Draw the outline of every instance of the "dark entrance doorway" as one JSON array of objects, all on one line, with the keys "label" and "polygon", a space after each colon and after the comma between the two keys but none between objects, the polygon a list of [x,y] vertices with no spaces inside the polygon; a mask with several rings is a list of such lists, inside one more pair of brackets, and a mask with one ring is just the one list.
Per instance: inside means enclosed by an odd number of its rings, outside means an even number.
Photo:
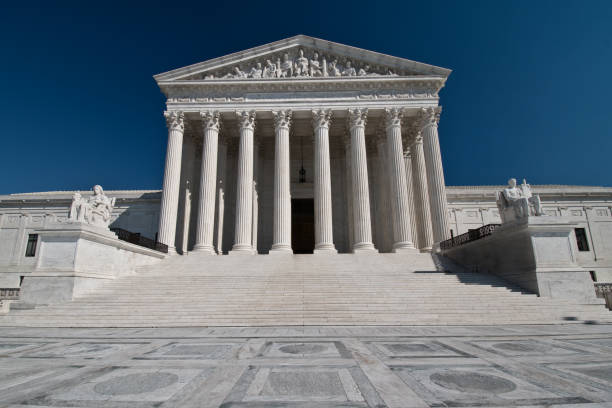
[{"label": "dark entrance doorway", "polygon": [[299,254],[306,254],[314,252],[314,199],[292,199],[292,248],[294,253]]}]

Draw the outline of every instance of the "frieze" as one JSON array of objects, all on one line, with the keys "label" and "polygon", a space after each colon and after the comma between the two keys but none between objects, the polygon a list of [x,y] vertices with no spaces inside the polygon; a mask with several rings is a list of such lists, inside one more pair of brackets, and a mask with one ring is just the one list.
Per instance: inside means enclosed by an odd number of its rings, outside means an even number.
[{"label": "frieze", "polygon": [[[356,99],[369,100],[382,100],[405,99],[430,99],[438,97],[437,93],[411,92],[404,92],[400,93],[394,92],[383,93],[377,92],[373,92],[369,93],[360,93],[358,94],[352,93],[346,96]],[[168,103],[194,103],[227,102],[245,102],[249,100],[253,100],[262,99],[262,94],[256,94],[253,98],[249,97],[197,97],[187,98],[183,97],[179,98],[173,97],[169,97],[167,100]],[[301,99],[312,98],[313,94],[305,94],[301,95],[295,93],[291,95],[293,99]],[[277,99],[286,95],[280,95],[268,94],[267,96],[271,99]]]},{"label": "frieze", "polygon": [[351,77],[391,77],[415,75],[415,72],[407,71],[397,71],[387,66],[372,64],[328,53],[322,53],[316,50],[305,48],[295,48],[274,53],[246,62],[203,72],[184,78],[188,80],[242,80],[281,79],[294,78],[299,79]]},{"label": "frieze", "polygon": [[[404,99],[437,99],[439,90],[444,86],[444,79],[437,78],[425,79],[405,78],[394,78],[384,81],[373,80],[356,83],[352,82],[305,81],[305,82],[292,81],[244,82],[208,82],[190,83],[186,82],[165,84],[161,87],[167,97],[168,103],[181,103],[240,102],[253,99],[260,99],[262,94],[273,95],[277,93],[286,93],[290,95],[300,96],[299,92],[303,92],[303,97],[308,97],[307,93],[321,93],[331,96],[344,92],[349,93],[351,98],[368,100],[377,99],[383,100]],[[277,99],[276,95],[271,99]]]}]

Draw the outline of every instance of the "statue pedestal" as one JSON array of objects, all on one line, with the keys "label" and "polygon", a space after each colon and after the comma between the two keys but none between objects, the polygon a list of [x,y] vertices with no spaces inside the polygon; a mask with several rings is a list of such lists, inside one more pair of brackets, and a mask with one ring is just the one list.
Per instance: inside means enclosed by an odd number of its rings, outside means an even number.
[{"label": "statue pedestal", "polygon": [[39,236],[38,255],[34,271],[23,278],[21,286],[20,300],[26,303],[39,304],[49,304],[69,301],[94,289],[103,283],[120,276],[132,273],[136,267],[154,263],[165,257],[163,253],[122,241],[110,230],[82,223],[57,224],[36,232]]},{"label": "statue pedestal", "polygon": [[494,231],[490,236],[442,251],[443,255],[470,269],[489,272],[532,292],[551,298],[570,299],[585,304],[596,304],[602,302],[596,298],[593,283],[588,272],[576,264],[576,249],[573,240],[574,229],[577,225],[562,218],[545,216],[546,217],[528,217],[505,223]]}]

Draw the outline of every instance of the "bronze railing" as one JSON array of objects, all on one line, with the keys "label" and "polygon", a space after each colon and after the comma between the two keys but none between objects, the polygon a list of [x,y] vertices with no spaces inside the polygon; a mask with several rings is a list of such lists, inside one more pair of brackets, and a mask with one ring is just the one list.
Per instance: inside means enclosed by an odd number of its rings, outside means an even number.
[{"label": "bronze railing", "polygon": [[484,226],[477,229],[471,229],[466,233],[456,236],[444,241],[440,242],[440,248],[444,250],[448,249],[465,244],[469,242],[475,241],[485,237],[491,235],[495,229],[502,224],[489,224]]},{"label": "bronze railing", "polygon": [[0,300],[17,300],[19,299],[20,289],[18,288],[0,288]]},{"label": "bronze railing", "polygon": [[596,296],[605,300],[607,309],[612,310],[612,283],[594,283],[595,288]]},{"label": "bronze railing", "polygon": [[119,228],[111,228],[111,232],[112,231],[117,234],[118,238],[121,240],[152,249],[164,253],[168,253],[168,246],[164,244],[143,236],[139,233],[135,233]]}]

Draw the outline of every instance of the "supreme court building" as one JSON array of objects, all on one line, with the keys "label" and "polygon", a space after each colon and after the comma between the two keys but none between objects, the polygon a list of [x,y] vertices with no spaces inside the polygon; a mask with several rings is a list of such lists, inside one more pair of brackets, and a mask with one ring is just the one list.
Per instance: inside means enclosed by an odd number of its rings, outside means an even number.
[{"label": "supreme court building", "polygon": [[165,115],[168,131],[167,151],[159,217],[158,240],[179,253],[195,251],[206,253],[324,253],[428,251],[434,244],[450,237],[445,186],[438,136],[438,125],[441,109],[438,95],[451,70],[300,35],[294,37],[157,75],[155,79],[167,99]]}]

